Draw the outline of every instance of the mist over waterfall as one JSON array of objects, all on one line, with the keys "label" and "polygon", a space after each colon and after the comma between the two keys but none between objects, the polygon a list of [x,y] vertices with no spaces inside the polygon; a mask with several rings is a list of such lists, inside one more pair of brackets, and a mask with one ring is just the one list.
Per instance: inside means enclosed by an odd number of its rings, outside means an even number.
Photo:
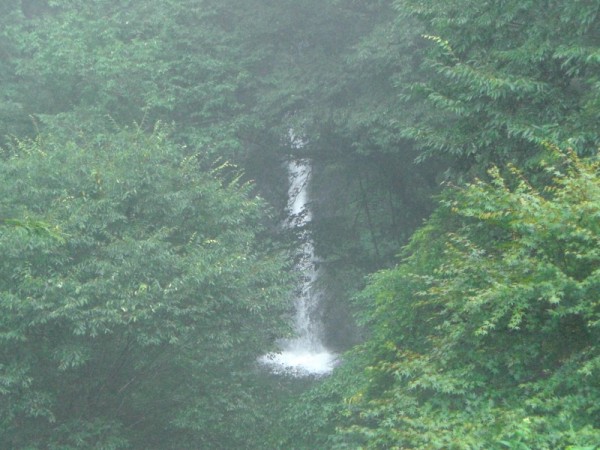
[{"label": "mist over waterfall", "polygon": [[321,339],[321,324],[317,316],[321,294],[315,285],[318,275],[316,264],[313,242],[307,227],[312,217],[309,202],[309,193],[308,189],[311,173],[311,165],[308,159],[293,159],[288,162],[288,175],[289,183],[287,208],[288,216],[285,225],[290,228],[300,230],[298,251],[295,269],[301,273],[301,282],[297,289],[294,304],[295,308],[294,327],[296,337],[292,339],[282,340],[279,344],[282,351],[265,354],[258,360],[275,373],[289,374],[295,376],[316,376],[328,374],[333,368],[336,362],[336,355],[327,350]]}]

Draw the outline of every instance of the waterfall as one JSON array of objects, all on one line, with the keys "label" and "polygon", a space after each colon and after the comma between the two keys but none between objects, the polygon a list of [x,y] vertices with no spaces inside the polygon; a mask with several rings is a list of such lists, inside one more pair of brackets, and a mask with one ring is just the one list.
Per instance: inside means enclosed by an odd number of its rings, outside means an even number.
[{"label": "waterfall", "polygon": [[310,181],[311,169],[310,161],[306,159],[289,160],[288,167],[289,186],[287,207],[288,213],[288,218],[285,225],[289,228],[300,230],[299,237],[300,241],[295,269],[299,271],[301,276],[294,303],[295,309],[294,328],[296,336],[292,339],[282,340],[279,344],[281,350],[261,356],[258,361],[275,373],[286,374],[298,377],[327,375],[332,370],[336,362],[336,355],[327,350],[321,340],[321,325],[316,316],[321,294],[315,285],[318,275],[314,250],[314,245],[306,225],[310,223],[312,217],[309,205],[308,185]]}]

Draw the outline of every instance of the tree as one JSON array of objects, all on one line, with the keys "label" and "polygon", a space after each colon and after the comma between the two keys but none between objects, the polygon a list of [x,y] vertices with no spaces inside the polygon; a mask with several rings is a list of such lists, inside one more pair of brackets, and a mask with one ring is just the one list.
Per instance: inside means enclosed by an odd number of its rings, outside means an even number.
[{"label": "tree", "polygon": [[162,127],[148,135],[136,128],[64,142],[49,136],[19,142],[1,154],[0,210],[3,216],[31,220],[43,220],[56,226],[62,239],[28,232],[21,227],[0,227],[0,246],[3,257],[0,266],[0,402],[1,446],[7,448],[137,448],[193,447],[232,448],[250,441],[259,428],[253,416],[256,405],[248,379],[252,378],[254,359],[269,346],[273,335],[281,333],[279,316],[286,308],[286,279],[280,275],[284,262],[280,254],[256,243],[264,212],[263,201],[250,195],[251,185],[240,186],[234,174],[216,166],[211,173],[199,171],[203,158],[172,142]]},{"label": "tree", "polygon": [[248,67],[255,54],[243,54],[239,40],[244,40],[233,31],[241,20],[235,8],[211,1],[153,1],[137,4],[119,0],[103,0],[94,2],[78,1],[73,2],[55,1],[33,15],[27,16],[18,7],[12,7],[11,20],[4,33],[6,44],[12,50],[8,58],[12,71],[7,75],[17,75],[20,80],[12,97],[26,105],[26,114],[35,115],[41,123],[59,123],[73,126],[72,115],[77,115],[80,128],[106,122],[106,115],[121,125],[145,119],[148,125],[159,120],[178,123],[177,137],[211,149],[223,156],[242,151],[240,141],[251,101],[244,96],[250,83]]},{"label": "tree", "polygon": [[420,109],[421,115],[401,132],[403,136],[412,138],[423,151],[423,155],[448,154],[452,156],[459,173],[483,171],[490,163],[503,164],[508,162],[526,164],[536,160],[543,141],[564,142],[569,139],[569,145],[582,154],[596,149],[600,143],[596,125],[599,107],[598,71],[600,40],[597,30],[600,17],[596,2],[479,1],[465,0],[444,3],[429,1],[397,0],[398,23],[415,20],[422,24],[423,39],[431,42],[430,49],[421,54],[424,79],[404,85],[405,91],[411,101],[425,102],[428,107]]},{"label": "tree", "polygon": [[365,317],[374,332],[364,345],[351,352],[350,360],[364,361],[365,379],[363,386],[346,393],[348,421],[337,419],[341,431],[336,442],[373,448],[563,448],[596,445],[600,437],[598,372],[600,368],[600,307],[597,296],[600,285],[600,184],[598,180],[598,159],[580,160],[571,149],[564,154],[553,148],[541,165],[544,172],[553,179],[544,189],[535,189],[519,169],[513,167],[505,173],[494,167],[487,181],[476,180],[463,188],[450,188],[442,195],[440,206],[426,226],[414,235],[403,264],[375,275],[360,299],[367,304]]}]

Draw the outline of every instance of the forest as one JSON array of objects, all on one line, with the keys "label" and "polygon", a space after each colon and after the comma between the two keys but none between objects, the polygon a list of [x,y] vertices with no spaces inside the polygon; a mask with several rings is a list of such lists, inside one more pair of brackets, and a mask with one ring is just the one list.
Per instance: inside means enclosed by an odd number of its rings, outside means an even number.
[{"label": "forest", "polygon": [[[0,448],[9,450],[142,449],[332,449],[599,450],[600,442],[600,0],[18,0],[0,2]],[[295,257],[299,232],[281,226],[289,213],[286,163],[295,157],[311,162],[309,230],[317,260],[323,343],[337,355],[336,367],[327,375],[298,377],[269,372],[256,361],[296,333],[291,319],[299,278]]]}]

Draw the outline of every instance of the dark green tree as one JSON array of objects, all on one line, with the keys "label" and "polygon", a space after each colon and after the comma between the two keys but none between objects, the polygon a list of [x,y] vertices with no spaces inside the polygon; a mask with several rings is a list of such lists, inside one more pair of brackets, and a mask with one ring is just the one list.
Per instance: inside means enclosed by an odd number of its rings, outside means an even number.
[{"label": "dark green tree", "polygon": [[240,448],[261,434],[254,415],[258,405],[250,384],[255,358],[268,347],[273,335],[282,333],[279,316],[287,308],[281,255],[256,244],[264,212],[264,202],[249,195],[251,185],[242,185],[222,168],[201,172],[202,157],[171,141],[161,128],[149,135],[138,128],[64,142],[49,136],[19,142],[3,152],[0,162],[0,213],[25,221],[44,220],[57,228],[58,237],[29,232],[24,227],[0,227],[0,406],[1,448]]},{"label": "dark green tree", "polygon": [[493,168],[487,181],[477,180],[463,188],[449,188],[441,198],[441,205],[425,227],[414,235],[402,265],[374,275],[360,299],[367,305],[365,318],[373,331],[367,342],[350,353],[350,360],[362,361],[364,373],[363,386],[346,393],[346,412],[332,416],[339,427],[339,438],[331,440],[342,448],[357,446],[372,448],[537,448],[594,448],[600,438],[599,410],[600,314],[597,293],[600,287],[600,192],[598,160],[579,160],[573,151],[562,154],[553,149],[541,167],[553,179],[544,190],[535,189],[521,171],[513,167],[504,174]]},{"label": "dark green tree", "polygon": [[448,2],[396,0],[399,25],[416,19],[421,25],[422,39],[430,42],[430,48],[421,54],[425,77],[418,82],[403,85],[411,101],[420,101],[428,106],[400,133],[415,140],[425,156],[443,153],[451,155],[460,174],[470,170],[482,172],[490,163],[515,162],[522,165],[535,160],[544,141],[566,142],[579,153],[594,151],[600,143],[597,126],[600,94],[598,86],[600,35],[600,15],[597,2],[511,1],[479,1],[465,0]]}]

